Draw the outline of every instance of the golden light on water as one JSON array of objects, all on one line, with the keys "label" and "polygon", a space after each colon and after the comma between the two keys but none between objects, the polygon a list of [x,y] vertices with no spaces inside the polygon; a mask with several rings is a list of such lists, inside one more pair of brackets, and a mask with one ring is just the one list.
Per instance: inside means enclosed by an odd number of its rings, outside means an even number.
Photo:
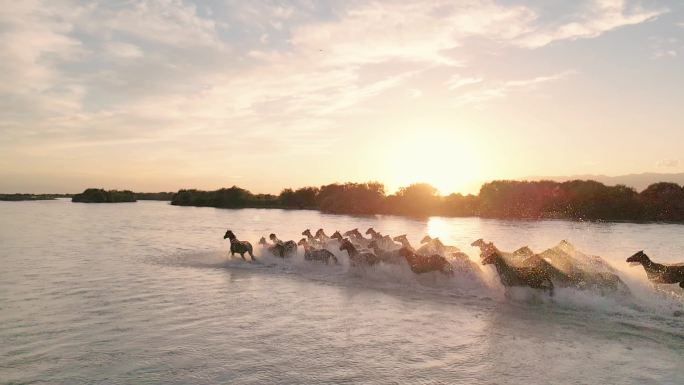
[{"label": "golden light on water", "polygon": [[428,220],[427,227],[427,232],[430,237],[435,238],[448,239],[450,236],[450,232],[453,231],[453,226],[448,223],[445,219],[437,217],[432,217]]}]

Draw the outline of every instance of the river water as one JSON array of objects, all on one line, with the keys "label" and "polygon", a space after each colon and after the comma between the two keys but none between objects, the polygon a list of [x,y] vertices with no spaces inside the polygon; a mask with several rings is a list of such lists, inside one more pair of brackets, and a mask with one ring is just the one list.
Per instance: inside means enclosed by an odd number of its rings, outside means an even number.
[{"label": "river water", "polygon": [[[369,217],[336,216],[309,211],[175,207],[163,202],[108,204],[75,204],[65,200],[34,202],[0,202],[0,384],[201,384],[216,383],[259,384],[268,383],[321,384],[325,383],[608,384],[684,384],[684,295],[679,287],[652,288],[641,267],[627,266],[625,258],[641,249],[658,262],[684,261],[684,226],[667,224],[605,224],[558,221],[504,221],[473,218],[434,218],[418,220],[387,216]],[[258,264],[228,258],[228,243],[222,238],[227,228],[255,244],[259,237],[275,231],[281,239],[299,239],[303,229],[323,227],[329,233],[358,227],[363,231],[370,226],[391,236],[406,233],[415,246],[425,233],[440,237],[445,243],[458,246],[476,261],[478,253],[468,245],[478,237],[493,241],[503,251],[527,245],[538,253],[565,239],[587,254],[600,255],[618,269],[634,297],[615,297],[566,289],[557,290],[554,298],[525,288],[504,293],[491,266],[484,267],[480,279],[449,278],[436,273],[417,276],[407,269],[379,267],[360,272],[349,272],[346,265],[330,266],[306,262],[299,256],[283,262],[256,249]]]}]

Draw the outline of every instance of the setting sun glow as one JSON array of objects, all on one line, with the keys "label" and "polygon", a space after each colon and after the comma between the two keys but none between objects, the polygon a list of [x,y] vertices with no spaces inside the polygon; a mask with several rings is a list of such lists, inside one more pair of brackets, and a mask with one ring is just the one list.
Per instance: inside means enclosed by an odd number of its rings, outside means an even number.
[{"label": "setting sun glow", "polygon": [[465,190],[466,186],[476,180],[480,174],[480,164],[477,153],[469,141],[446,130],[431,130],[427,129],[410,132],[396,137],[394,142],[387,146],[385,175],[387,175],[386,184],[389,192],[393,192],[399,188],[415,183],[427,183],[437,188],[440,194],[448,194]]}]

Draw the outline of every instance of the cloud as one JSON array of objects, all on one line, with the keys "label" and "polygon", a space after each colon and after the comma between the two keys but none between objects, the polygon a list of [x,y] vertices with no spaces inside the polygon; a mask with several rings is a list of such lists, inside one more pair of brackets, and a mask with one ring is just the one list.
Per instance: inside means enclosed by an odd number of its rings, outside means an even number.
[{"label": "cloud", "polygon": [[15,93],[46,90],[59,76],[54,64],[63,61],[73,60],[83,52],[82,42],[69,35],[74,26],[70,21],[70,15],[48,5],[43,7],[39,2],[29,0],[19,2],[11,2],[3,6],[3,11],[0,15],[0,24],[5,25],[0,32],[0,51],[3,57],[0,61],[0,73],[2,77],[0,83],[0,92]]},{"label": "cloud", "polygon": [[656,166],[660,168],[674,168],[679,167],[680,163],[680,161],[676,159],[665,159],[657,162]]},{"label": "cloud", "polygon": [[138,46],[131,44],[120,42],[112,42],[107,44],[107,52],[114,56],[124,58],[138,58],[143,56],[143,52]]},{"label": "cloud", "polygon": [[312,23],[293,28],[291,41],[293,46],[301,53],[323,52],[325,62],[332,64],[361,64],[397,60],[424,62],[446,65],[457,65],[461,62],[453,57],[447,52],[461,46],[460,39],[475,36],[485,36],[497,39],[505,39],[519,35],[526,28],[525,24],[534,19],[534,12],[524,7],[504,7],[488,1],[476,2],[468,1],[457,3],[442,1],[397,1],[381,3],[371,3],[348,10],[341,20]]},{"label": "cloud", "polygon": [[[258,2],[219,3],[172,0],[146,0],[123,2],[60,0],[50,1],[28,0],[7,3],[0,14],[0,134],[0,153],[9,154],[40,152],[38,159],[52,159],[75,145],[84,157],[101,157],[99,149],[119,146],[122,155],[129,147],[144,146],[159,156],[182,160],[192,156],[183,151],[217,158],[246,152],[254,142],[279,151],[325,151],[341,137],[334,134],[343,120],[363,122],[366,117],[381,113],[369,104],[393,94],[418,103],[440,92],[451,92],[459,103],[480,103],[508,96],[516,90],[536,88],[571,75],[558,69],[544,69],[545,77],[530,73],[514,75],[481,66],[481,45],[497,53],[538,49],[555,42],[595,37],[620,27],[652,20],[665,11],[628,6],[623,1],[589,1],[568,15],[548,15],[534,7],[491,1],[402,0],[381,2],[294,2],[287,6]],[[388,97],[386,105],[398,102]]]},{"label": "cloud", "polygon": [[539,48],[557,41],[568,40],[573,40],[596,37],[621,27],[638,24],[650,21],[667,12],[667,9],[646,9],[639,6],[628,7],[626,0],[596,0],[589,3],[584,10],[575,16],[576,20],[559,24],[552,24],[540,27],[518,39],[517,43],[524,47],[531,48]]},{"label": "cloud", "polygon": [[222,48],[224,44],[217,34],[217,23],[213,20],[200,16],[195,5],[191,5],[180,0],[140,0],[123,7],[105,3],[95,3],[87,6],[78,21],[80,30],[95,35],[101,34],[106,35],[117,34],[142,40],[177,47],[188,47],[207,46],[216,49]]},{"label": "cloud", "polygon": [[[477,89],[464,93],[455,99],[457,105],[477,104],[485,102],[493,99],[505,97],[510,93],[517,89],[532,89],[542,84],[561,80],[578,73],[572,70],[567,70],[559,73],[526,79],[511,80],[499,82],[490,82],[483,84]],[[479,84],[480,82],[475,82]]]},{"label": "cloud", "polygon": [[451,90],[454,90],[469,85],[481,83],[484,79],[480,77],[463,77],[459,75],[455,75],[450,78],[446,83],[447,87]]},{"label": "cloud", "polygon": [[652,57],[655,59],[661,59],[674,58],[678,56],[678,52],[681,48],[681,44],[680,44],[678,39],[670,37],[671,38],[664,38],[652,37],[648,40],[652,41],[653,47],[653,52]]}]

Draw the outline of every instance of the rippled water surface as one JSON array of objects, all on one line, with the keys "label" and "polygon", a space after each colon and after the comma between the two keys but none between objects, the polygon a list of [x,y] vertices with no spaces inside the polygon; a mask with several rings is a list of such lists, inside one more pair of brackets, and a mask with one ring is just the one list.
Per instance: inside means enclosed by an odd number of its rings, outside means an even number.
[{"label": "rippled water surface", "polygon": [[[0,202],[0,383],[105,384],[307,383],[516,383],[539,384],[684,383],[684,326],[682,290],[671,286],[655,290],[646,282],[643,268],[627,266],[624,259],[641,248],[655,260],[684,263],[684,226],[659,224],[593,224],[558,221],[520,222],[459,218],[433,218],[423,221],[394,217],[357,217],[324,215],[314,211],[246,210],[176,207],[158,201],[128,204],[73,204],[67,200],[36,202]],[[440,237],[445,243],[456,245],[476,260],[477,253],[468,244],[481,236],[507,251],[527,244],[538,253],[566,239],[583,252],[602,256],[616,267],[633,292],[633,298],[603,296],[592,293],[560,289],[553,298],[528,290],[513,290],[506,295],[488,266],[478,281],[432,274],[419,276],[400,268],[380,267],[361,272],[348,272],[346,265],[330,267],[306,262],[299,256],[285,262],[257,252],[258,264],[227,257],[228,243],[221,238],[227,228],[255,244],[258,237],[275,231],[282,239],[299,239],[302,229],[345,230],[370,226],[391,235],[406,233],[415,245],[425,233]]]}]

